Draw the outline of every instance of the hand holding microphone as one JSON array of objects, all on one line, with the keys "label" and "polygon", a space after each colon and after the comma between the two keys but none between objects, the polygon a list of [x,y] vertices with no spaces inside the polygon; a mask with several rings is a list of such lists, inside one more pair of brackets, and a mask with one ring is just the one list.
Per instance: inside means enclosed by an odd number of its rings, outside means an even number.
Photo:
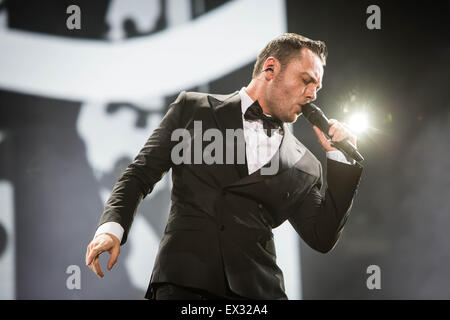
[{"label": "hand holding microphone", "polygon": [[[339,150],[343,152],[348,156],[357,161],[365,160],[356,148],[356,136],[351,133],[346,127],[334,119],[328,120],[320,108],[311,103],[309,103],[302,106],[302,112],[307,120],[312,124],[320,143],[326,151]],[[331,141],[327,140],[330,138],[331,136]]]},{"label": "hand holding microphone", "polygon": [[330,127],[327,135],[323,132],[315,125],[313,125],[313,129],[317,136],[320,144],[321,144],[325,151],[340,150],[335,147],[335,143],[346,139],[354,146],[356,147],[356,136],[350,133],[348,133],[348,129],[344,127],[341,123],[334,119],[329,119],[328,123]]}]

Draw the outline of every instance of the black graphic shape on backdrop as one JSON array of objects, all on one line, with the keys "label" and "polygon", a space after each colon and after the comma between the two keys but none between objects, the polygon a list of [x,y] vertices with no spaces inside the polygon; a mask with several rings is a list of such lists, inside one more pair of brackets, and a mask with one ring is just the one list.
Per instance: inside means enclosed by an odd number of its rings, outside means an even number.
[{"label": "black graphic shape on backdrop", "polygon": [[135,104],[123,102],[118,102],[116,103],[109,103],[106,108],[107,113],[113,114],[118,111],[122,109],[130,109],[136,113],[136,117],[137,117],[135,125],[139,128],[145,128],[147,127],[147,123],[148,117],[152,115],[157,114],[163,115],[163,111],[159,108],[156,110],[146,110],[135,105]]},{"label": "black graphic shape on backdrop", "polygon": [[153,29],[148,32],[142,32],[138,31],[138,30],[135,23],[132,19],[128,18],[124,20],[123,24],[126,35],[127,38],[131,38],[133,37],[149,35],[158,32],[167,28],[166,11],[166,1],[164,0],[159,0],[161,10],[158,18]]},{"label": "black graphic shape on backdrop", "polygon": [[5,227],[0,222],[0,258],[1,258],[6,248],[7,242],[7,233]]},{"label": "black graphic shape on backdrop", "polygon": [[[86,148],[76,129],[81,103],[65,101],[9,92],[0,90],[0,131],[8,133],[0,143],[0,150],[8,150],[8,171],[1,170],[0,180],[4,179],[10,182],[14,187],[16,250],[16,291],[18,299],[87,299],[102,298],[106,299],[125,298],[138,299],[143,297],[144,293],[134,288],[130,281],[124,264],[129,250],[124,250],[123,255],[107,280],[97,278],[84,264],[85,249],[93,236],[103,207],[99,194],[99,186],[87,159]],[[68,290],[65,285],[68,274],[64,273],[69,265],[80,265],[82,290]]]},{"label": "black graphic shape on backdrop", "polygon": [[[5,1],[6,9],[8,13],[8,26],[12,28],[47,34],[77,38],[92,39],[105,39],[108,29],[105,18],[110,0],[98,0],[94,1],[86,0],[43,0],[37,1],[15,0],[13,1]],[[69,30],[66,25],[66,21],[69,16],[65,10],[71,5],[76,5],[80,7],[81,13],[81,29]]]},{"label": "black graphic shape on backdrop", "polygon": [[[447,120],[450,74],[442,71],[442,66],[447,65],[450,51],[447,23],[450,7],[446,1],[437,1],[426,7],[414,2],[376,1],[381,8],[382,28],[376,32],[366,28],[368,1],[348,1],[344,3],[333,1],[304,2],[293,0],[286,0],[288,30],[316,39],[325,40],[329,54],[323,80],[323,88],[318,96],[317,105],[329,106],[326,112],[339,121],[345,119],[339,105],[349,99],[341,99],[342,95],[352,91],[361,102],[372,97],[372,112],[382,119],[391,112],[395,128],[390,127],[390,135],[383,148],[372,141],[368,144],[359,139],[358,146],[366,157],[366,161],[360,188],[341,239],[336,248],[326,256],[313,251],[302,242],[302,291],[304,299],[449,299],[448,270],[450,255],[443,244],[450,242],[449,233],[442,230],[448,223],[445,191],[447,175],[434,173],[432,169],[447,168],[444,164],[449,158],[447,148],[437,148],[438,153],[428,153],[427,145],[441,146],[442,137],[449,137],[444,127],[432,128],[433,118]],[[304,119],[299,119],[293,127],[300,140],[321,160],[325,171],[325,154],[318,143],[314,133]],[[375,263],[382,268],[382,290],[368,290],[366,268]],[[418,119],[425,109],[429,119]],[[410,210],[404,209],[413,197]],[[378,124],[371,119],[371,126]],[[416,143],[422,137],[422,145]]]}]

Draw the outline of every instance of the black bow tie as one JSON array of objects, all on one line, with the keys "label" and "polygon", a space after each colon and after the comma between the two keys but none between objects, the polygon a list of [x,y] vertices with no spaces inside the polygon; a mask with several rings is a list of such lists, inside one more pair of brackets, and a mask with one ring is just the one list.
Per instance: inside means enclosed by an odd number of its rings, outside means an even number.
[{"label": "black bow tie", "polygon": [[264,114],[262,109],[257,100],[245,111],[244,118],[249,121],[260,120],[262,120],[263,124],[263,128],[265,129],[265,132],[270,138],[271,134],[271,129],[275,129],[282,128],[282,121],[274,117],[269,117]]}]

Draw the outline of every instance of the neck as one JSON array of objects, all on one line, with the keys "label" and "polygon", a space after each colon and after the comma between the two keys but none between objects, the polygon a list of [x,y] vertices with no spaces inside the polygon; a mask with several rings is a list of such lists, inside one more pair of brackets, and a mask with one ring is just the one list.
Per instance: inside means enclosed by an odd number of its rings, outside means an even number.
[{"label": "neck", "polygon": [[264,80],[253,78],[246,88],[247,93],[253,101],[258,101],[262,109],[264,114],[269,115],[271,115],[271,112],[268,107],[266,102],[264,93],[265,91],[265,84]]}]

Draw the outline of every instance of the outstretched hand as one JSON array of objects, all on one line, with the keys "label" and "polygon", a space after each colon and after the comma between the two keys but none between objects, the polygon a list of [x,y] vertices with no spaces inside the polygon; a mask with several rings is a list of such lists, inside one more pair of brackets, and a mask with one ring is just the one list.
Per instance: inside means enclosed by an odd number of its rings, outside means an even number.
[{"label": "outstretched hand", "polygon": [[119,239],[115,236],[109,233],[105,233],[99,235],[95,237],[87,247],[86,258],[86,264],[95,274],[101,278],[103,278],[104,275],[100,267],[100,254],[107,251],[110,255],[107,267],[110,271],[114,265],[117,261],[120,251],[120,243]]}]

